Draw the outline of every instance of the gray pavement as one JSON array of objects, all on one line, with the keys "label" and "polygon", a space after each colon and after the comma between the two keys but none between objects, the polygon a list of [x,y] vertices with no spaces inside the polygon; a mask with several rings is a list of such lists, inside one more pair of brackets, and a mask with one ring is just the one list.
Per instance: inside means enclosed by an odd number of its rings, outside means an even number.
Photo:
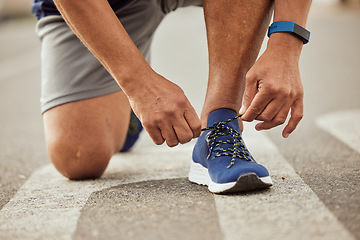
[{"label": "gray pavement", "polygon": [[[49,164],[45,148],[39,104],[40,80],[40,44],[33,32],[36,19],[23,19],[0,23],[0,239],[265,239],[360,239],[360,128],[359,124],[360,106],[360,43],[360,9],[318,5],[314,5],[307,26],[312,32],[310,44],[304,47],[300,65],[305,89],[305,117],[298,129],[288,140],[280,138],[280,128],[258,134],[250,123],[246,125],[245,140],[256,158],[269,168],[274,184],[270,190],[230,196],[211,195],[204,187],[189,183],[186,179],[193,142],[173,149],[153,145],[147,135],[143,134],[140,141],[132,152],[115,156],[103,178],[93,181],[74,182],[66,180]],[[182,87],[199,113],[204,98],[208,65],[204,25],[201,9],[191,8],[170,14],[161,25],[154,39],[152,64],[156,70]]]}]

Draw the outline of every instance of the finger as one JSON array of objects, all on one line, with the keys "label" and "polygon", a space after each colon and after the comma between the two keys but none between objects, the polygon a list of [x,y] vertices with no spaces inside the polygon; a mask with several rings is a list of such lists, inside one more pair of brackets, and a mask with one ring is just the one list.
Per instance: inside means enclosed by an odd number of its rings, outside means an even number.
[{"label": "finger", "polygon": [[187,123],[190,128],[191,132],[192,130],[193,136],[191,137],[195,138],[199,137],[201,133],[201,122],[195,110],[191,107],[191,109],[185,112],[184,116]]},{"label": "finger", "polygon": [[166,144],[170,147],[174,147],[178,145],[179,141],[176,135],[175,131],[172,126],[168,125],[163,125],[163,127],[161,129],[161,133],[166,142]]},{"label": "finger", "polygon": [[185,119],[183,119],[179,125],[179,123],[173,126],[173,128],[175,131],[177,138],[181,144],[184,144],[192,140],[193,136],[193,133]]},{"label": "finger", "polygon": [[286,103],[285,98],[277,98],[273,100],[265,107],[265,108],[261,114],[256,117],[256,120],[267,122],[272,122],[274,118],[278,115],[280,111],[282,111],[286,110],[286,108],[290,109],[290,105],[284,109],[283,108]]},{"label": "finger", "polygon": [[165,140],[161,133],[160,129],[156,127],[155,128],[144,126],[145,130],[146,130],[153,141],[156,145],[160,145],[164,143]]},{"label": "finger", "polygon": [[303,101],[299,99],[300,100],[295,101],[291,109],[291,116],[287,125],[284,129],[282,134],[284,138],[287,138],[295,129],[300,121],[303,117]]},{"label": "finger", "polygon": [[287,104],[282,107],[274,118],[269,121],[265,121],[260,123],[255,126],[255,129],[259,131],[262,130],[267,130],[277,126],[285,123],[286,120],[291,107],[291,104]]},{"label": "finger", "polygon": [[241,132],[245,131],[244,130],[244,127],[243,122],[241,118],[238,118],[238,121]]},{"label": "finger", "polygon": [[266,94],[265,94],[261,91],[259,91],[254,98],[252,102],[242,117],[241,116],[242,120],[251,122],[251,121],[255,120],[257,116],[258,116],[263,112],[266,107],[273,99],[271,98]]},{"label": "finger", "polygon": [[240,114],[244,114],[250,105],[253,100],[255,96],[258,92],[258,88],[256,75],[249,71],[246,76],[246,84],[244,94],[243,106],[240,111]]}]

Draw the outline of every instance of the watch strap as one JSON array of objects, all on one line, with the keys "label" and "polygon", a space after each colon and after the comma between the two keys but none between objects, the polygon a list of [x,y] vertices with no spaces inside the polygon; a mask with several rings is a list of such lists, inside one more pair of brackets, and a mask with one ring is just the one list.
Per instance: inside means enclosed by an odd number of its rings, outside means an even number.
[{"label": "watch strap", "polygon": [[284,32],[292,34],[298,38],[305,44],[309,42],[310,34],[310,32],[304,28],[293,22],[289,21],[279,21],[271,24],[268,29],[268,36],[269,38],[272,33],[280,32]]}]

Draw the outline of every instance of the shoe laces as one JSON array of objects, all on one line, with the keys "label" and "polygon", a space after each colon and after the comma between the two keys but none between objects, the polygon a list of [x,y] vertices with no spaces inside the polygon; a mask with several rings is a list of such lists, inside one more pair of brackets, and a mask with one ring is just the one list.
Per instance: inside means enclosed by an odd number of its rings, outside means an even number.
[{"label": "shoe laces", "polygon": [[[231,161],[227,168],[229,168],[234,165],[237,158],[242,159],[248,161],[252,161],[250,154],[246,148],[240,132],[226,125],[226,124],[239,118],[241,115],[237,116],[224,122],[216,122],[213,126],[201,129],[203,130],[201,131],[212,130],[207,136],[207,139],[209,143],[209,155],[207,156],[207,160],[213,152],[215,157],[228,156],[232,157]],[[218,138],[222,136],[230,136],[232,139],[222,140]],[[233,145],[225,149],[220,145],[227,144]]]}]

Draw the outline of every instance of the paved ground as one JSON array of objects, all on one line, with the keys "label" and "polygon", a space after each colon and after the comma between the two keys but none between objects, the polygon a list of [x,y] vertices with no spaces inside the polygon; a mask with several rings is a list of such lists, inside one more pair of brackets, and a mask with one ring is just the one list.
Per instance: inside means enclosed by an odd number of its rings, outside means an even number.
[{"label": "paved ground", "polygon": [[[59,175],[49,163],[44,145],[41,116],[39,111],[40,43],[33,33],[34,19],[25,19],[0,23],[0,220],[0,239],[265,239],[360,239],[360,95],[360,43],[360,10],[348,8],[318,6],[314,5],[307,27],[312,31],[311,43],[304,47],[301,63],[302,76],[305,88],[305,118],[297,131],[287,140],[280,139],[280,129],[259,133],[253,130],[253,124],[246,125],[245,137],[247,144],[257,159],[269,168],[275,185],[270,190],[230,196],[221,196],[208,193],[206,188],[189,183],[186,179],[193,143],[170,149],[164,146],[154,146],[145,133],[133,152],[115,156],[103,178],[95,181],[71,182]],[[200,9],[193,8],[170,15],[163,23],[156,36],[153,47],[153,61],[154,68],[183,87],[196,109],[200,111],[204,96],[207,72],[207,57],[204,24]]]}]

